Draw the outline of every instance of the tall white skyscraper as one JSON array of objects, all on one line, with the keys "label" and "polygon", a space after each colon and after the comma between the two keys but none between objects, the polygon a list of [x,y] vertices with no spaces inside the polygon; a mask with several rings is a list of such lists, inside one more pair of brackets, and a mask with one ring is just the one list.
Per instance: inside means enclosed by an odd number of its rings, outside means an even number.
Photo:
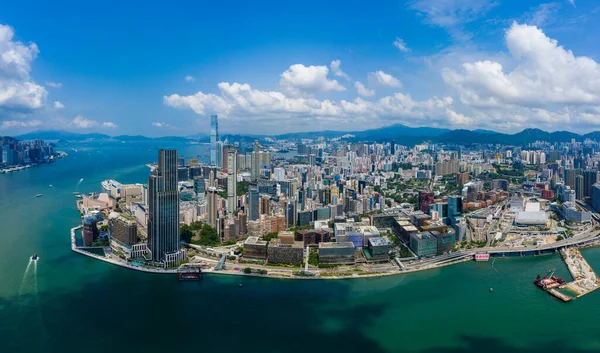
[{"label": "tall white skyscraper", "polygon": [[237,151],[234,149],[229,149],[227,155],[227,197],[227,206],[229,214],[233,214],[237,208]]},{"label": "tall white skyscraper", "polygon": [[217,143],[219,139],[218,132],[218,116],[216,115],[212,115],[210,119],[211,119],[210,145],[210,149],[211,165],[216,166],[217,166]]}]

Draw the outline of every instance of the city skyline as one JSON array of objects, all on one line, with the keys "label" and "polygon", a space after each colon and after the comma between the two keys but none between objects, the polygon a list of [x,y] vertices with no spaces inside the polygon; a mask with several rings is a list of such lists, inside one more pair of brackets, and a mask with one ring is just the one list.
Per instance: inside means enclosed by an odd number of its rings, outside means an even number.
[{"label": "city skyline", "polygon": [[[181,12],[181,6],[147,4],[142,14],[152,18],[166,14],[172,15],[161,29],[151,29],[145,17],[129,16],[140,9],[128,4],[120,14],[98,8],[85,24],[73,22],[72,12],[91,10],[90,5],[68,11],[49,10],[55,17],[26,16],[21,4],[7,4],[0,19],[0,51],[4,54],[0,73],[1,91],[6,93],[1,101],[0,135],[12,135],[39,129],[63,129],[86,132],[99,131],[113,135],[141,133],[148,136],[182,135],[188,132],[207,132],[210,114],[219,114],[223,133],[270,134],[334,129],[351,131],[364,126],[379,127],[397,123],[452,128],[482,128],[511,133],[531,126],[553,131],[568,128],[579,133],[599,128],[600,89],[595,84],[600,76],[595,39],[599,6],[591,1],[527,1],[516,3],[486,0],[443,1],[417,0],[402,3],[384,2],[369,10],[335,2],[324,4],[307,3],[292,22],[290,5],[282,4],[247,8],[242,3],[236,8],[247,16],[237,16],[227,31],[214,32],[217,18],[230,13],[228,6],[189,4],[193,11]],[[110,20],[117,35],[106,37],[93,31],[100,18]],[[197,11],[211,14],[210,19],[198,24],[189,16]],[[335,12],[343,5],[345,15],[330,21],[321,14]],[[75,48],[67,47],[69,36],[80,40]],[[261,21],[261,26],[249,25]]]}]

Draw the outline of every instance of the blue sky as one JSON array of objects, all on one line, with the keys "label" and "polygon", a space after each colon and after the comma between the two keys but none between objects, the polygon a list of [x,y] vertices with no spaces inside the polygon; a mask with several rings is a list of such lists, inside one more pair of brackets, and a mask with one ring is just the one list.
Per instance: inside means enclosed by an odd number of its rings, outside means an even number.
[{"label": "blue sky", "polygon": [[387,2],[331,1],[278,2],[206,1],[173,2],[155,1],[100,2],[42,1],[3,2],[0,7],[0,136],[40,129],[60,129],[81,132],[101,131],[108,134],[185,135],[208,131],[208,115],[219,114],[221,132],[269,134],[327,129],[360,130],[400,123],[412,126],[433,126],[515,132],[527,127],[584,132],[600,129],[600,74],[598,46],[600,3],[591,0],[521,1],[495,0],[416,0]]}]

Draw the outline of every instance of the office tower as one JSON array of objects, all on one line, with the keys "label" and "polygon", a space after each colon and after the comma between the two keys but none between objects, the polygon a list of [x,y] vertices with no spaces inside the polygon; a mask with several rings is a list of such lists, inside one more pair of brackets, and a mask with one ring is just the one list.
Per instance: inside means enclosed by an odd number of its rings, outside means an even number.
[{"label": "office tower", "polygon": [[577,200],[583,200],[584,198],[584,179],[583,175],[577,175],[575,178],[575,196]]},{"label": "office tower", "polygon": [[205,180],[204,178],[200,176],[196,176],[195,178],[194,176],[194,191],[196,195],[197,199],[202,200],[204,199],[206,186],[205,188]]},{"label": "office tower", "polygon": [[211,123],[210,146],[211,165],[216,167],[217,163],[217,142],[219,138],[218,135],[218,116],[216,115],[212,115],[211,118]]},{"label": "office tower", "polygon": [[432,192],[420,191],[419,190],[418,197],[419,208],[422,212],[427,213],[429,212],[429,205],[434,203],[434,193]]},{"label": "office tower", "polygon": [[219,141],[217,141],[216,145],[216,149],[215,154],[216,152],[216,161],[215,165],[217,168],[218,169],[222,169],[227,166],[223,166],[223,154],[224,146],[223,142]]},{"label": "office tower", "polygon": [[289,228],[294,227],[296,223],[296,213],[297,215],[295,201],[291,200],[289,200],[286,204],[286,208],[285,212],[286,216],[286,227]]},{"label": "office tower", "polygon": [[395,151],[396,151],[395,147],[395,143],[393,139],[390,144],[390,153],[392,156],[395,155]]},{"label": "office tower", "polygon": [[217,226],[217,214],[218,214],[217,210],[218,206],[217,203],[218,201],[217,196],[217,191],[215,187],[209,187],[207,190],[207,223],[212,226],[216,228]]},{"label": "office tower", "polygon": [[447,209],[448,217],[452,218],[462,214],[463,210],[463,200],[461,196],[449,196],[448,199],[448,204]]},{"label": "office tower", "polygon": [[248,190],[248,219],[252,221],[257,220],[259,217],[259,198],[258,187],[255,185],[251,185]]},{"label": "office tower", "polygon": [[593,189],[593,185],[597,183],[598,181],[598,171],[595,171],[587,170],[583,172],[584,184],[584,191],[583,196],[587,198],[588,197],[592,197]]},{"label": "office tower", "polygon": [[232,214],[237,210],[237,153],[235,149],[229,149],[227,155],[227,173],[228,177],[227,182],[227,204],[228,212]]},{"label": "office tower", "polygon": [[239,212],[238,215],[239,224],[239,228],[238,231],[239,235],[243,236],[247,234],[247,220],[248,222],[247,215],[243,212]]},{"label": "office tower", "polygon": [[259,201],[259,214],[262,215],[270,215],[270,197],[265,195],[266,196],[262,196]]},{"label": "office tower", "polygon": [[209,174],[209,187],[215,187],[215,175],[214,171],[211,170]]},{"label": "office tower", "polygon": [[179,200],[177,180],[177,166],[178,154],[177,150],[166,150],[160,149],[158,156],[158,167],[153,170],[149,178],[148,187],[148,248],[151,253],[153,262],[161,262],[165,266],[172,266],[184,259],[185,253],[180,250],[179,207]]}]

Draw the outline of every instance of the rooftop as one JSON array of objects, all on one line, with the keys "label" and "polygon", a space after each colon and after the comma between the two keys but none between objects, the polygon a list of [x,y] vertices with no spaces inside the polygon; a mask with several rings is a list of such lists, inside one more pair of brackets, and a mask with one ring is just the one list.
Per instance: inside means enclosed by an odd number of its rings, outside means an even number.
[{"label": "rooftop", "polygon": [[319,248],[354,248],[354,244],[351,242],[323,242],[319,243]]}]

